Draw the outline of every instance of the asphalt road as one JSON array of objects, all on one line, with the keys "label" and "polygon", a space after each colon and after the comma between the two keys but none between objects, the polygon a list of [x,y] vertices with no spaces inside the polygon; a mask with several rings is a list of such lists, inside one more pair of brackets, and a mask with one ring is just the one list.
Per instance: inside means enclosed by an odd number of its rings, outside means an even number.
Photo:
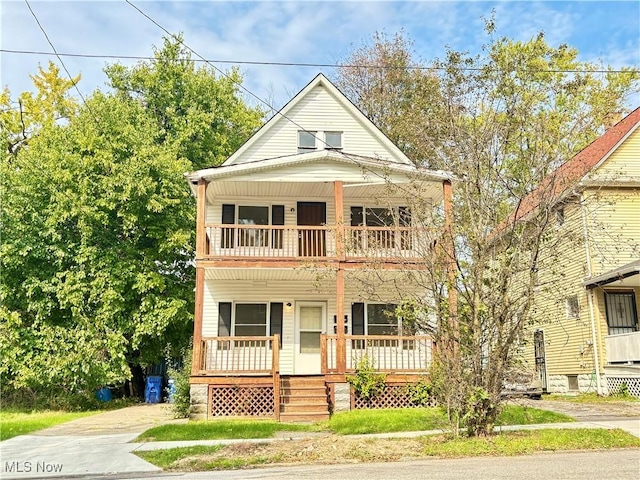
[{"label": "asphalt road", "polygon": [[434,459],[393,463],[350,464],[336,465],[310,465],[290,467],[280,467],[230,471],[166,474],[134,478],[144,480],[151,478],[183,480],[193,480],[212,479],[219,480],[264,479],[349,480],[365,479],[370,480],[392,479],[397,480],[459,480],[488,480],[525,479],[529,480],[542,478],[560,480],[640,480],[640,448],[620,450],[596,451],[569,453],[551,453],[514,457],[488,457],[445,460]]}]

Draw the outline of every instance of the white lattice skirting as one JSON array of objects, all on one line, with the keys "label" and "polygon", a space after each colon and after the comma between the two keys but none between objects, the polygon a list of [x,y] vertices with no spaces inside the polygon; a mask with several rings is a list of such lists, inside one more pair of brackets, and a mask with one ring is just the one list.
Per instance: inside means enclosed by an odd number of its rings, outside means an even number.
[{"label": "white lattice skirting", "polygon": [[608,389],[610,394],[614,394],[619,393],[623,384],[625,385],[629,395],[640,398],[640,377],[609,376],[607,376],[607,383]]}]

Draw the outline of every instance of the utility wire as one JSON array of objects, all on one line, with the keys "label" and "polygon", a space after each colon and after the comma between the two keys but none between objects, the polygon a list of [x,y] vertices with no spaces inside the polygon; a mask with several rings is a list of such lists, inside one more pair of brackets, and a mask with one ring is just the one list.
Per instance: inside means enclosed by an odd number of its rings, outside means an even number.
[{"label": "utility wire", "polygon": [[[190,60],[196,62],[238,65],[272,66],[295,67],[348,68],[364,68],[386,70],[439,70],[444,71],[447,67],[413,65],[401,66],[339,63],[317,63],[239,60],[224,60],[199,58]],[[604,69],[582,70],[560,69],[515,69],[512,71],[518,71],[532,73],[588,73],[611,74],[632,74],[638,72],[634,66],[629,66],[627,70],[614,69],[608,70]],[[58,52],[55,56],[64,57],[98,59],[104,59],[149,60],[155,60],[155,57],[148,56],[101,54],[64,53]],[[1,53],[51,56],[51,52],[7,49],[0,49]],[[481,67],[460,67],[461,71],[477,71],[486,70]],[[137,10],[142,11],[133,5]],[[495,71],[498,69],[490,69]]]},{"label": "utility wire", "polygon": [[[203,61],[209,65],[222,75],[236,84],[240,88],[258,101],[266,106],[278,115],[297,127],[301,130],[309,133],[327,147],[331,147],[325,140],[318,137],[313,131],[309,131],[287,116],[281,110],[277,110],[266,101],[254,93],[239,82],[232,78],[225,72],[205,58],[189,46],[181,39],[172,33],[143,11],[129,0],[124,0],[132,7],[162,30],[168,35],[186,48]],[[385,175],[370,167],[351,155],[340,150],[336,150],[345,158],[351,161],[357,166],[381,179],[386,183],[390,180]],[[410,192],[407,188],[402,185],[394,184],[394,186],[407,194],[410,198],[414,196],[414,192]],[[443,173],[437,171],[433,173]]]}]

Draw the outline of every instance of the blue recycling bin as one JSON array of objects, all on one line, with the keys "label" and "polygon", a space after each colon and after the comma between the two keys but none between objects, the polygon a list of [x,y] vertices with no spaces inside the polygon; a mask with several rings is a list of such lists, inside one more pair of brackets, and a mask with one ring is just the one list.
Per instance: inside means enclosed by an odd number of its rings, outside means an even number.
[{"label": "blue recycling bin", "polygon": [[108,402],[112,400],[112,394],[110,389],[106,387],[104,387],[98,390],[97,389],[96,396],[97,400],[103,402]]},{"label": "blue recycling bin", "polygon": [[145,403],[160,403],[162,396],[162,376],[148,376],[146,380],[145,395]]}]

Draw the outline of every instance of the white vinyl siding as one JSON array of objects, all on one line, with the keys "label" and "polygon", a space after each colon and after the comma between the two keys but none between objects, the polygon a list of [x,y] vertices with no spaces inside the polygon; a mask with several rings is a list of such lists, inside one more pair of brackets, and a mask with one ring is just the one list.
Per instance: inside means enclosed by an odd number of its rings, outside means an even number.
[{"label": "white vinyl siding", "polygon": [[[388,147],[382,142],[354,115],[345,108],[325,87],[318,85],[303,98],[287,114],[287,118],[280,118],[271,127],[267,135],[262,136],[239,157],[235,163],[244,163],[264,159],[296,154],[298,147],[298,132],[301,128],[309,131],[338,132],[344,132],[342,150],[353,154],[392,160],[394,155]],[[320,148],[319,141],[315,145]]]}]

